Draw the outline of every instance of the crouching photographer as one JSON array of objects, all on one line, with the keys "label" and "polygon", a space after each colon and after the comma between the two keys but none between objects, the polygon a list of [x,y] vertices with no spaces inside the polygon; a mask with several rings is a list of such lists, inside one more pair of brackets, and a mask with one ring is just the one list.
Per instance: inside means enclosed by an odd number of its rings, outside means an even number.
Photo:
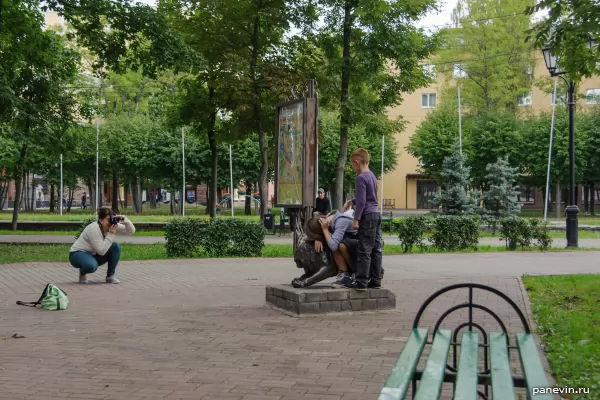
[{"label": "crouching photographer", "polygon": [[110,208],[103,207],[97,210],[98,222],[89,224],[83,231],[72,246],[70,250],[69,260],[72,266],[80,270],[79,283],[88,283],[87,274],[96,272],[99,266],[107,263],[107,271],[106,282],[116,284],[121,283],[115,276],[116,268],[119,262],[121,251],[120,244],[115,241],[117,235],[133,235],[135,232],[135,228],[132,222],[125,216],[119,215],[115,215]]}]

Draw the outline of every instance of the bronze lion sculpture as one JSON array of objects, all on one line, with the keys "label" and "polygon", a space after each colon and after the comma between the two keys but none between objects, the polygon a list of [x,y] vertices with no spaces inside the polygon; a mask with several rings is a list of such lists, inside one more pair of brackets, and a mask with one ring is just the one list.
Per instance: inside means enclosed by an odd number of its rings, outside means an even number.
[{"label": "bronze lion sculpture", "polygon": [[[328,278],[336,276],[338,272],[331,251],[327,248],[326,243],[319,220],[323,215],[316,213],[304,224],[304,231],[305,235],[301,240],[294,253],[294,260],[298,268],[303,269],[305,273],[301,276],[292,280],[292,286],[296,288],[302,288],[311,286]],[[323,250],[319,253],[315,252],[314,243],[316,239],[324,243]]]}]

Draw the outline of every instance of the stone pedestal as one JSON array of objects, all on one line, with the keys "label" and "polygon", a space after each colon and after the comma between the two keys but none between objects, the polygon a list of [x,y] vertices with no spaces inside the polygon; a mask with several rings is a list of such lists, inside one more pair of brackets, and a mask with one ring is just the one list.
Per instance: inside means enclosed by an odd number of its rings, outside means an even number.
[{"label": "stone pedestal", "polygon": [[368,311],[396,309],[396,296],[389,290],[384,288],[363,290],[341,289],[335,289],[325,285],[314,285],[308,288],[295,288],[290,285],[267,285],[266,290],[266,303],[271,306],[296,315],[318,314],[336,312],[345,312]]}]

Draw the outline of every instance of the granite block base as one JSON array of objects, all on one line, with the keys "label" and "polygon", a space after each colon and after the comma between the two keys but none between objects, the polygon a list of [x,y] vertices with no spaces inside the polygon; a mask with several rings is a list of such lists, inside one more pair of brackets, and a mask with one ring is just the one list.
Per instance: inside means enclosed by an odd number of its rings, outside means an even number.
[{"label": "granite block base", "polygon": [[361,290],[331,288],[327,285],[315,285],[308,288],[295,288],[290,285],[266,285],[266,302],[268,306],[299,316],[304,315],[344,312],[357,312],[366,311],[389,310],[396,308],[396,296],[389,290],[384,288]]}]

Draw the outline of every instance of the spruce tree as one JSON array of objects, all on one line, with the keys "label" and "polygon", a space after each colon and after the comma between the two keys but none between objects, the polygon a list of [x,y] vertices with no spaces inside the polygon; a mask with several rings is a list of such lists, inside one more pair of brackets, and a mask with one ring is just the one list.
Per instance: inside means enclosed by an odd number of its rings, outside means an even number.
[{"label": "spruce tree", "polygon": [[482,196],[486,213],[496,218],[509,217],[513,217],[520,213],[522,204],[517,201],[517,197],[520,192],[514,187],[519,174],[516,168],[511,167],[508,160],[508,156],[503,157],[499,157],[495,163],[491,163],[486,166],[486,184],[487,189]]},{"label": "spruce tree", "polygon": [[468,215],[477,214],[477,203],[476,192],[469,193],[470,183],[470,167],[466,167],[466,156],[460,152],[459,144],[455,142],[452,148],[452,155],[444,158],[443,168],[440,177],[441,190],[436,195],[432,201],[440,207],[439,213],[450,215]]}]

